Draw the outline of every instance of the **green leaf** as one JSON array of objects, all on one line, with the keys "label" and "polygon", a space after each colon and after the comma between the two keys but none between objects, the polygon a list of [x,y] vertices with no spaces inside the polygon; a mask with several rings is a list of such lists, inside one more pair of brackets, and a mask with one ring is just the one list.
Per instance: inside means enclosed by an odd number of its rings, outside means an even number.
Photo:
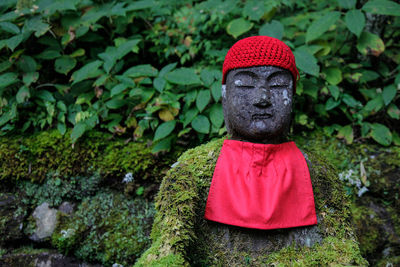
[{"label": "green leaf", "polygon": [[391,103],[388,108],[387,111],[388,114],[391,118],[399,120],[400,118],[400,110],[395,104]]},{"label": "green leaf", "polygon": [[340,12],[334,11],[332,11],[316,20],[311,24],[306,33],[306,41],[307,43],[316,39],[322,35],[324,33],[329,30],[330,27],[336,23],[336,22],[340,17]]},{"label": "green leaf", "polygon": [[58,122],[60,123],[57,124],[57,128],[61,135],[64,135],[66,131],[66,127],[65,123]]},{"label": "green leaf", "polygon": [[153,81],[153,85],[156,90],[160,92],[162,92],[163,91],[166,84],[166,80],[164,78],[160,77],[156,77]]},{"label": "green leaf", "polygon": [[194,118],[198,115],[199,111],[198,112],[197,108],[193,108],[191,109],[190,109],[185,113],[184,118],[183,127],[185,127],[190,123],[191,123]]},{"label": "green leaf", "polygon": [[17,105],[15,104],[13,104],[11,108],[6,112],[1,115],[0,118],[0,126],[2,126],[8,122],[16,117],[17,113]]},{"label": "green leaf", "polygon": [[61,57],[56,59],[55,64],[55,71],[62,74],[67,75],[69,71],[70,71],[75,67],[77,62],[76,59],[73,58],[68,56],[63,56]]},{"label": "green leaf", "polygon": [[338,138],[343,138],[345,139],[347,144],[351,144],[353,142],[354,136],[353,129],[351,125],[348,125],[341,128],[338,133]]},{"label": "green leaf", "polygon": [[2,29],[4,31],[14,34],[19,34],[20,32],[20,31],[19,27],[12,23],[8,22],[0,22],[0,29]]},{"label": "green leaf", "polygon": [[162,139],[166,137],[174,130],[176,123],[175,119],[170,121],[164,122],[157,127],[159,128],[156,129],[153,141],[154,142],[158,140]]},{"label": "green leaf", "polygon": [[217,102],[220,100],[221,96],[221,82],[219,81],[217,81],[213,83],[211,87],[211,92],[213,97],[216,103]]},{"label": "green leaf", "polygon": [[41,91],[36,91],[36,96],[41,99],[45,101],[54,102],[56,101],[52,94],[49,91],[45,90],[39,90]]},{"label": "green leaf", "polygon": [[165,66],[161,69],[159,73],[159,77],[163,77],[168,73],[174,69],[176,67],[177,63],[172,63],[170,64],[169,64]]},{"label": "green leaf", "polygon": [[184,98],[185,103],[190,106],[192,102],[194,102],[196,100],[197,96],[197,90],[194,90],[187,92]]},{"label": "green leaf", "polygon": [[400,146],[400,138],[399,134],[398,134],[395,132],[393,132],[392,135],[392,137],[394,145],[399,146]]},{"label": "green leaf", "polygon": [[61,56],[60,52],[56,50],[54,50],[46,49],[46,50],[39,54],[35,56],[36,58],[40,59],[49,60],[57,58]]},{"label": "green leaf", "polygon": [[102,61],[98,60],[95,61],[90,63],[89,63],[84,66],[78,70],[73,73],[71,77],[71,80],[73,80],[73,83],[71,84],[74,84],[87,79],[93,78],[99,75],[99,71],[98,73],[99,68],[103,63]]},{"label": "green leaf", "polygon": [[18,91],[16,97],[17,103],[24,103],[28,98],[29,100],[30,95],[29,88],[25,86],[22,86]]},{"label": "green leaf", "polygon": [[222,105],[218,103],[212,106],[210,110],[210,118],[211,122],[215,127],[220,128],[222,125],[224,121],[224,119]]},{"label": "green leaf", "polygon": [[67,108],[64,102],[60,101],[58,101],[57,104],[57,108],[61,111],[66,113],[67,112]]},{"label": "green leaf", "polygon": [[147,9],[156,6],[157,4],[156,2],[149,0],[143,0],[141,1],[136,1],[133,3],[132,3],[126,7],[126,11],[132,11],[136,10]]},{"label": "green leaf", "polygon": [[72,143],[74,143],[85,133],[86,129],[86,125],[83,121],[78,123],[74,126],[74,127],[72,131],[70,136],[72,141]]},{"label": "green leaf", "polygon": [[99,53],[99,57],[105,61],[104,65],[103,66],[107,74],[108,73],[109,73],[113,66],[115,65],[116,61],[121,59],[130,52],[131,52],[133,47],[134,47],[141,41],[137,39],[138,40],[130,40],[123,43],[117,47],[107,47],[106,51],[103,53]]},{"label": "green leaf", "polygon": [[23,81],[26,86],[28,86],[32,84],[30,83],[36,82],[38,80],[39,76],[39,72],[27,72],[29,73],[24,73],[23,76]]},{"label": "green leaf", "polygon": [[329,98],[326,103],[325,106],[325,110],[328,111],[333,109],[338,106],[341,102],[339,99],[339,101],[335,101],[333,98]]},{"label": "green leaf", "polygon": [[352,107],[356,107],[360,104],[359,101],[357,101],[354,97],[350,95],[345,93],[344,95],[343,93],[343,97],[342,100],[347,106]]},{"label": "green leaf", "polygon": [[29,72],[35,72],[37,68],[37,64],[35,60],[32,57],[24,55],[19,59],[18,64],[19,68],[24,72],[26,73]]},{"label": "green leaf", "polygon": [[130,68],[126,71],[124,72],[123,76],[128,76],[132,78],[141,77],[153,77],[157,76],[158,72],[159,71],[152,66],[148,64],[143,64],[145,65],[140,65],[134,66]]},{"label": "green leaf", "polygon": [[367,32],[363,32],[358,40],[357,46],[356,46],[359,52],[364,55],[370,55],[379,56],[385,50],[385,46],[381,38],[378,36],[374,34]]},{"label": "green leaf", "polygon": [[188,68],[179,68],[165,75],[166,80],[172,83],[176,84],[185,85],[200,84],[201,82],[197,74],[196,74],[194,69]]},{"label": "green leaf", "polygon": [[112,97],[119,94],[124,91],[124,90],[128,88],[129,87],[125,84],[118,84],[111,89],[111,94],[110,96]]},{"label": "green leaf", "polygon": [[42,21],[42,17],[40,16],[34,16],[25,22],[25,29],[28,31],[32,31],[36,37],[39,37],[43,35],[50,29],[50,25]]},{"label": "green leaf", "polygon": [[7,60],[8,61],[4,61],[0,63],[0,73],[8,69],[12,66],[12,63]]},{"label": "green leaf", "polygon": [[120,108],[124,105],[125,105],[126,102],[124,100],[120,99],[117,99],[115,98],[110,100],[105,103],[106,107],[108,107],[110,109],[116,109]]},{"label": "green leaf", "polygon": [[347,9],[350,9],[355,8],[356,2],[356,0],[337,0],[338,3],[340,7]]},{"label": "green leaf", "polygon": [[264,14],[265,10],[264,6],[264,2],[262,1],[252,0],[254,1],[246,1],[246,3],[243,9],[243,16],[245,17],[249,17],[250,20],[254,20],[257,21],[261,19],[261,18]]},{"label": "green leaf", "polygon": [[365,17],[363,13],[359,10],[351,10],[347,12],[345,16],[345,22],[348,29],[358,37],[359,37],[365,25]]},{"label": "green leaf", "polygon": [[253,27],[253,23],[250,22],[242,18],[238,18],[238,19],[233,20],[228,24],[226,29],[228,34],[232,35],[235,38],[247,32]]},{"label": "green leaf", "polygon": [[297,67],[306,73],[318,77],[320,69],[317,63],[317,59],[310,53],[308,49],[304,47],[300,47],[294,51],[294,54],[296,59],[296,63]]},{"label": "green leaf", "polygon": [[367,102],[368,103],[364,106],[363,110],[369,113],[370,112],[372,111],[377,112],[382,108],[384,104],[383,99],[383,98],[380,94],[379,97],[377,97]]},{"label": "green leaf", "polygon": [[208,119],[208,118],[203,115],[199,115],[195,118],[194,118],[191,124],[192,128],[198,132],[200,133],[207,134],[209,133],[210,129],[210,123]]},{"label": "green leaf", "polygon": [[383,100],[385,105],[387,106],[394,98],[396,95],[397,91],[395,86],[394,85],[390,85],[385,87],[382,93]]},{"label": "green leaf", "polygon": [[206,87],[209,87],[211,85],[214,80],[214,72],[206,69],[203,69],[200,74],[201,79]]},{"label": "green leaf", "polygon": [[364,11],[369,13],[383,15],[396,16],[400,16],[400,4],[397,3],[393,1],[385,0],[369,0],[362,8]]},{"label": "green leaf", "polygon": [[6,72],[8,73],[1,74],[0,77],[0,88],[7,87],[7,86],[12,84],[18,82],[18,75],[16,73],[10,72]]},{"label": "green leaf", "polygon": [[335,100],[337,100],[340,94],[340,92],[339,88],[335,85],[329,85],[328,88],[331,94]]},{"label": "green leaf", "polygon": [[16,35],[10,38],[5,40],[5,43],[9,49],[10,48],[13,52],[14,50],[23,40],[23,34],[18,34],[20,35]]},{"label": "green leaf", "polygon": [[342,80],[342,73],[340,69],[336,67],[330,67],[323,70],[324,75],[325,73],[326,79],[331,85],[335,85],[339,84]]},{"label": "green leaf", "polygon": [[85,50],[82,48],[80,48],[74,51],[74,52],[69,55],[69,56],[74,58],[76,57],[80,57],[85,55]]},{"label": "green leaf", "polygon": [[161,151],[169,151],[171,147],[171,138],[166,138],[156,142],[156,143],[152,149],[151,153],[157,153]]},{"label": "green leaf", "polygon": [[202,90],[198,93],[196,101],[196,106],[201,113],[208,104],[211,99],[210,92],[209,90]]},{"label": "green leaf", "polygon": [[281,40],[284,35],[284,26],[280,22],[276,20],[272,20],[271,22],[265,24],[261,27],[259,31],[259,35],[268,36],[276,38]]},{"label": "green leaf", "polygon": [[385,126],[381,124],[377,123],[373,123],[371,126],[371,136],[374,140],[380,144],[385,146],[389,146],[391,144],[392,140],[392,134],[390,130]]}]

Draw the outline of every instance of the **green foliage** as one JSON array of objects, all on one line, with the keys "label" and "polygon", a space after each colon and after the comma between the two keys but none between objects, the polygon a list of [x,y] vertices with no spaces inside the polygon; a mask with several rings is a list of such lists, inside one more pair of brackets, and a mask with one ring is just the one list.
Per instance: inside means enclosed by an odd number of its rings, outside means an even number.
[{"label": "green foliage", "polygon": [[[221,99],[221,65],[228,48],[239,38],[260,34],[273,36],[284,41],[293,49],[301,76],[297,86],[297,98],[295,106],[295,131],[322,127],[345,138],[348,142],[369,138],[383,145],[393,144],[398,133],[399,107],[400,62],[398,41],[400,22],[400,4],[389,0],[371,0],[359,5],[354,1],[339,0],[331,3],[316,1],[258,1],[216,0],[196,1],[184,0],[176,2],[160,1],[76,1],[19,0],[0,3],[0,135],[21,132],[31,133],[52,128],[69,135],[73,144],[87,132],[94,128],[133,137],[137,140],[153,140],[152,152],[168,150],[178,139],[194,143],[222,135],[226,132],[220,118],[223,111],[214,107]],[[174,126],[171,131],[161,131],[159,127],[170,121]],[[373,123],[380,123],[389,130],[377,132]],[[341,134],[348,131],[348,127],[352,127],[353,139]]]},{"label": "green foliage", "polygon": [[101,179],[98,173],[88,177],[72,177],[63,179],[55,173],[49,173],[44,183],[40,184],[24,181],[18,184],[19,190],[25,193],[22,202],[33,209],[44,202],[46,202],[53,207],[58,207],[64,201],[80,201],[84,198],[95,194],[98,190]]},{"label": "green foliage", "polygon": [[60,222],[57,227],[51,238],[52,245],[67,254],[72,254],[83,260],[91,262],[100,262],[106,266],[110,266],[116,262],[125,266],[134,264],[135,260],[148,246],[150,241],[149,235],[152,219],[154,215],[154,207],[142,199],[131,200],[120,194],[109,192],[101,192],[92,197],[86,197],[78,207],[76,212],[71,215],[59,215]]}]

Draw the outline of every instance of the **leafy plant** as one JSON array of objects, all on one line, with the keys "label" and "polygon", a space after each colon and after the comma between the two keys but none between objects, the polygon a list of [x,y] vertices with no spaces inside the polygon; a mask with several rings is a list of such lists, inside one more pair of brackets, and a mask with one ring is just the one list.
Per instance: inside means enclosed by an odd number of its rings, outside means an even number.
[{"label": "leafy plant", "polygon": [[228,48],[240,38],[257,34],[274,36],[286,42],[294,52],[302,78],[298,83],[295,109],[294,132],[322,127],[329,133],[345,139],[348,144],[368,137],[383,145],[400,144],[398,121],[400,117],[399,101],[400,67],[399,46],[400,4],[386,0],[321,2],[317,1],[252,1],[220,0],[194,1],[184,0],[171,3],[163,1],[89,1],[7,0],[0,5],[0,135],[49,129],[54,127],[64,134],[71,128],[70,137],[74,143],[89,129],[100,128],[122,136],[153,141],[153,152],[169,150],[175,142],[196,143],[225,133],[221,104],[221,65]]}]

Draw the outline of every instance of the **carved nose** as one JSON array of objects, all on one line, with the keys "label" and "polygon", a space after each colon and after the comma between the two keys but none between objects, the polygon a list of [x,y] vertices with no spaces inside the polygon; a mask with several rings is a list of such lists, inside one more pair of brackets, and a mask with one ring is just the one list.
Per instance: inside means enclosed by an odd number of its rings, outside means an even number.
[{"label": "carved nose", "polygon": [[270,106],[271,105],[270,96],[268,90],[265,88],[259,88],[257,96],[253,105],[260,108],[266,108]]}]

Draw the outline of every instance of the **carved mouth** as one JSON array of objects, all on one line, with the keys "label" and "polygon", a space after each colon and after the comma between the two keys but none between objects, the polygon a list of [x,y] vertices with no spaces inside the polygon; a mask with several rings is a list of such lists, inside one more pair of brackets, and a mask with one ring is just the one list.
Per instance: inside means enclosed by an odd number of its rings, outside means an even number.
[{"label": "carved mouth", "polygon": [[264,113],[260,114],[256,114],[252,115],[252,119],[255,120],[263,120],[268,119],[272,117],[272,114],[268,113]]}]

